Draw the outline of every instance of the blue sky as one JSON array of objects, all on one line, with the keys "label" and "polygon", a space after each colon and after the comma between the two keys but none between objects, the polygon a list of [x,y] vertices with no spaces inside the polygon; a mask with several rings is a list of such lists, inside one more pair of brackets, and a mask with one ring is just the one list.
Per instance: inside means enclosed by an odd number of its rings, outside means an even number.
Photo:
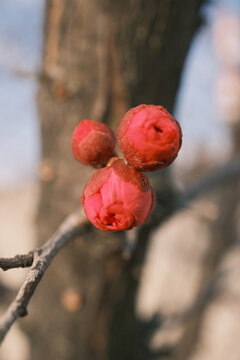
[{"label": "blue sky", "polygon": [[32,72],[36,72],[40,66],[42,49],[42,33],[44,9],[44,0],[1,0],[0,5],[0,117],[0,185],[12,184],[24,181],[24,179],[33,177],[37,170],[37,166],[40,155],[39,130],[35,100],[37,88],[37,84],[34,78],[22,78],[14,74],[14,71],[25,70]]}]

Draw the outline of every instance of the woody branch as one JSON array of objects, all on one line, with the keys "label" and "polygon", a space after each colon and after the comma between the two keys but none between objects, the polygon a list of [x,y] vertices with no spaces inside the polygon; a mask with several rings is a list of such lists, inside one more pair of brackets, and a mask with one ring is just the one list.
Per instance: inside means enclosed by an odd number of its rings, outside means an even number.
[{"label": "woody branch", "polygon": [[27,306],[38,285],[51,262],[60,249],[70,240],[77,235],[84,234],[88,227],[88,221],[81,209],[81,211],[69,215],[59,228],[47,242],[41,247],[26,255],[17,256],[12,259],[0,259],[1,266],[4,270],[17,267],[31,266],[30,270],[25,281],[21,287],[17,295],[6,311],[0,319],[0,343],[2,342],[6,334],[14,322],[20,317],[27,315]]}]

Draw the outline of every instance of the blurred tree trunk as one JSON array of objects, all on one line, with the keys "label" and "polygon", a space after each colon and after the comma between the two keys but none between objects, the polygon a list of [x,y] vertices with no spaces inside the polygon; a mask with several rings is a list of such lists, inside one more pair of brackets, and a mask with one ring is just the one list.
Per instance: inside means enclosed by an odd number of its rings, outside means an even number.
[{"label": "blurred tree trunk", "polygon": [[[53,232],[65,216],[80,206],[82,188],[93,171],[74,162],[70,147],[70,138],[74,127],[81,119],[86,118],[105,122],[116,129],[125,111],[130,107],[143,103],[163,104],[170,112],[172,110],[183,64],[193,34],[199,24],[198,13],[202,0],[143,0],[121,1],[101,0],[97,1],[69,0],[49,0],[46,7],[45,42],[41,81],[38,97],[38,103],[42,133],[41,197],[39,206],[38,223],[39,243],[43,243]],[[129,262],[121,256],[125,234],[107,234],[94,230],[84,239],[78,238],[62,251],[50,268],[37,293],[32,304],[32,317],[28,319],[27,328],[31,336],[32,352],[31,358],[36,360],[45,359],[119,359],[123,360],[148,359],[148,355],[137,350],[137,341],[141,342],[141,330],[137,331],[138,324],[134,314],[134,298],[137,285],[137,280],[132,284],[133,266],[142,261],[149,229],[142,235],[134,255],[134,262]],[[169,172],[163,177],[165,186],[171,187]],[[137,339],[130,339],[134,333]]]}]

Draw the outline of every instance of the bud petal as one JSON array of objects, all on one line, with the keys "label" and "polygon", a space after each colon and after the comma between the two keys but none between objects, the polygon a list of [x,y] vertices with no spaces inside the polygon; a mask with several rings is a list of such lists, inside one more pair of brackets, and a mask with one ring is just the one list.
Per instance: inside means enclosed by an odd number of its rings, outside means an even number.
[{"label": "bud petal", "polygon": [[182,132],[179,124],[162,106],[148,105],[140,105],[129,110],[123,119],[118,129],[117,135],[120,147],[127,161],[136,169],[142,171],[152,171],[169,166],[173,162],[177,155],[182,143]]},{"label": "bud petal", "polygon": [[114,231],[130,229],[141,224],[146,221],[152,210],[154,202],[154,194],[146,176],[136,171],[131,167],[127,166],[122,159],[114,158],[111,165],[97,171],[92,177],[85,187],[82,197],[82,201],[86,215],[93,224],[99,229],[107,231]]},{"label": "bud petal", "polygon": [[72,140],[72,150],[75,157],[78,161],[84,164],[93,166],[106,164],[109,159],[113,154],[115,145],[115,139],[114,135],[112,131],[107,125],[91,120],[84,119],[79,124],[75,129],[73,133]]}]

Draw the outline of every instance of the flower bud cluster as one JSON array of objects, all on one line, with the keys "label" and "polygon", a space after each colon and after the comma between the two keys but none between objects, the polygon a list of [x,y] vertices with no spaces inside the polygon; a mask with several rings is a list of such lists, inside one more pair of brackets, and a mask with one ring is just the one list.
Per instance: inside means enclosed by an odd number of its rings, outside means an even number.
[{"label": "flower bud cluster", "polygon": [[85,187],[82,196],[82,201],[85,212],[89,220],[98,228],[105,231],[116,231],[133,228],[140,225],[147,220],[153,208],[154,202],[154,192],[146,176],[141,171],[148,172],[164,168],[170,165],[177,156],[182,144],[182,132],[179,124],[162,106],[148,105],[140,105],[129,110],[123,118],[117,131],[117,139],[122,152],[128,164],[121,157],[115,157],[114,151],[116,140],[112,131],[107,125],[90,120],[84,120],[75,128],[72,138],[72,150],[76,159],[84,164],[102,168],[96,171]]}]

